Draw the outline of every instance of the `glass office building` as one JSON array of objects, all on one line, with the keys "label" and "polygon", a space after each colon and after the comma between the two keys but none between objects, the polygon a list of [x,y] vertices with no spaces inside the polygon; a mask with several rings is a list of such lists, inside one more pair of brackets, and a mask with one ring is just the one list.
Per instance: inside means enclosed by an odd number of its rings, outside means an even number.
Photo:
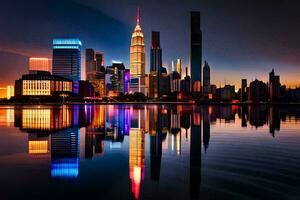
[{"label": "glass office building", "polygon": [[80,40],[76,38],[66,38],[62,39],[54,39],[53,42],[53,58],[52,71],[53,75],[57,75],[69,79],[73,81],[73,92],[77,94],[79,90],[78,87],[79,80],[81,80],[81,48],[82,44]]}]

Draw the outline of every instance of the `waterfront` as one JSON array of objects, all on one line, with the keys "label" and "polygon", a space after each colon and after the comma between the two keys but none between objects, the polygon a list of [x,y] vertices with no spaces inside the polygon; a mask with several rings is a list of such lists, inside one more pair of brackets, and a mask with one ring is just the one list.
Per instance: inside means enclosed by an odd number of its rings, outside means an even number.
[{"label": "waterfront", "polygon": [[236,105],[216,106],[167,105],[71,105],[67,106],[0,106],[0,196],[4,199],[71,199],[95,198],[104,199],[245,199],[299,199],[300,171],[300,108],[296,106],[248,106],[240,107]]}]

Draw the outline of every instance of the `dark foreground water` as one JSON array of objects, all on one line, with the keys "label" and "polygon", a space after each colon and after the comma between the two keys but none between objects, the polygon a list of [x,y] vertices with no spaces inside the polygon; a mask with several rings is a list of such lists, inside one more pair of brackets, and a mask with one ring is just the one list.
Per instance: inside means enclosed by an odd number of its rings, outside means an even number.
[{"label": "dark foreground water", "polygon": [[258,106],[248,107],[226,106],[163,106],[123,105],[95,106],[83,105],[81,106],[64,106],[58,107],[44,106],[0,107],[0,199],[118,199],[162,199],[167,200],[192,199],[300,199],[300,107],[278,107]]}]

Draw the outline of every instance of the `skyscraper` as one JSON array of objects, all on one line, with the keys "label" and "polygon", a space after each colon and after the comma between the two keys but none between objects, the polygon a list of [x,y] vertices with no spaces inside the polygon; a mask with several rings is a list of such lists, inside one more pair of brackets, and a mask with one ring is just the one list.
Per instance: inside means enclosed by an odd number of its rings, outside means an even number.
[{"label": "skyscraper", "polygon": [[130,70],[131,82],[134,84],[131,84],[131,91],[134,92],[140,92],[145,93],[145,52],[144,37],[140,24],[140,13],[138,8],[137,13],[137,15],[136,26],[133,33],[132,34],[130,50]]},{"label": "skyscraper", "polygon": [[177,72],[181,75],[182,72],[181,69],[182,71],[181,67],[181,63],[182,63],[181,59],[176,59],[178,60],[173,60],[172,63],[172,72]]},{"label": "skyscraper", "polygon": [[95,51],[93,49],[89,48],[90,49],[86,49],[85,52],[86,58],[85,56],[86,62],[85,60],[86,64],[86,76],[87,80],[88,80],[92,79],[89,77],[92,76],[93,78],[93,76],[96,71],[96,64]]},{"label": "skyscraper", "polygon": [[73,81],[73,91],[74,93],[78,93],[78,83],[81,78],[81,48],[82,44],[80,40],[76,38],[67,38],[63,39],[54,39],[53,42],[53,65],[52,69],[53,75],[57,75],[69,79]]},{"label": "skyscraper", "polygon": [[240,102],[243,102],[247,100],[247,79],[242,79],[241,82],[241,89],[240,98]]},{"label": "skyscraper", "polygon": [[202,55],[202,32],[200,28],[200,12],[191,12],[191,16],[190,35],[190,62],[191,78],[192,90],[194,94],[200,93],[201,87],[201,75]]},{"label": "skyscraper", "polygon": [[130,73],[128,69],[125,69],[125,67],[123,63],[112,63],[112,66],[108,66],[106,70],[106,87],[108,95],[109,96],[116,96],[120,94],[121,93],[125,94],[128,93],[129,81],[130,77]]},{"label": "skyscraper", "polygon": [[207,97],[209,93],[211,93],[210,77],[210,67],[207,62],[207,61],[204,62],[203,73],[203,92],[205,97]]},{"label": "skyscraper", "polygon": [[162,64],[162,50],[160,46],[160,32],[154,31],[152,31],[151,44],[150,64],[150,68],[149,85],[149,96],[152,98],[158,98],[159,96],[158,92],[159,84],[159,74],[161,70]]},{"label": "skyscraper", "polygon": [[103,53],[98,52],[97,51],[95,55],[96,57],[96,65],[97,69],[95,70],[100,71],[104,71],[102,70],[104,67],[104,57]]},{"label": "skyscraper", "polygon": [[249,100],[251,100],[253,102],[263,102],[267,100],[267,85],[262,81],[260,81],[256,79],[256,80],[251,82],[250,85],[250,91]]},{"label": "skyscraper", "polygon": [[156,31],[152,31],[151,44],[151,49],[150,66],[150,72],[157,72],[157,74],[160,70],[160,67],[162,67],[162,50],[160,44],[160,32]]},{"label": "skyscraper", "polygon": [[86,80],[87,80],[92,83],[96,96],[100,96],[101,97],[105,96],[105,71],[103,55],[102,53],[96,52],[92,49],[86,49],[85,54],[86,52]]},{"label": "skyscraper", "polygon": [[275,101],[279,100],[280,94],[280,85],[281,87],[280,80],[280,76],[275,75],[274,69],[272,69],[272,70],[269,74],[269,100],[271,101]]}]

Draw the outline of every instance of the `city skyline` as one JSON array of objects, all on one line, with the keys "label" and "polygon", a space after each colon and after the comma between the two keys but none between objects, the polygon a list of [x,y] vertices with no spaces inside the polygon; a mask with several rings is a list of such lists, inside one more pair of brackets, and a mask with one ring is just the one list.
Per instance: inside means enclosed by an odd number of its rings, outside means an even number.
[{"label": "city skyline", "polygon": [[[19,67],[27,62],[27,58],[10,53],[22,54],[31,57],[46,57],[51,58],[51,40],[56,37],[65,37],[72,35],[81,39],[83,43],[82,49],[93,48],[104,53],[106,60],[106,65],[110,65],[112,59],[119,60],[125,63],[126,68],[129,68],[129,52],[130,34],[134,21],[135,9],[140,6],[142,13],[142,25],[145,38],[146,62],[146,74],[150,70],[150,46],[151,30],[161,31],[161,44],[163,51],[163,65],[171,70],[171,61],[181,57],[183,64],[183,68],[187,65],[189,58],[188,43],[189,39],[187,33],[179,34],[172,34],[172,31],[183,27],[188,28],[190,11],[197,10],[201,11],[201,28],[203,32],[203,60],[207,60],[210,64],[211,70],[211,82],[216,85],[233,84],[239,89],[240,79],[245,78],[250,82],[256,78],[267,82],[270,69],[274,68],[277,73],[281,75],[281,82],[289,87],[294,87],[298,85],[297,80],[298,50],[292,42],[297,43],[297,38],[292,36],[297,35],[298,29],[291,30],[292,25],[297,24],[297,16],[294,16],[297,3],[286,4],[275,1],[272,6],[266,3],[249,2],[245,5],[235,4],[246,12],[242,14],[243,18],[238,20],[235,16],[236,11],[229,12],[228,8],[233,8],[234,0],[227,4],[214,2],[210,4],[201,2],[189,1],[185,4],[177,2],[174,7],[169,17],[164,14],[157,14],[154,10],[155,17],[149,12],[154,8],[144,1],[138,3],[134,1],[126,7],[122,2],[119,9],[126,11],[123,19],[113,12],[104,14],[98,10],[94,13],[96,4],[101,3],[104,8],[109,8],[110,3],[99,1],[89,1],[85,3],[78,1],[72,1],[64,0],[60,5],[67,8],[66,14],[62,14],[59,10],[52,8],[55,1],[51,3],[46,0],[45,5],[50,5],[47,11],[50,18],[57,14],[59,15],[47,24],[38,24],[34,18],[37,8],[43,6],[33,0],[27,6],[22,2],[17,6],[17,10],[23,6],[26,8],[32,4],[31,13],[25,24],[29,27],[27,40],[12,30],[16,29],[6,22],[1,22],[6,28],[1,35],[0,71],[2,75],[6,67],[1,66],[14,66],[7,76],[1,78],[0,86],[5,86],[11,83],[26,71],[27,66]],[[55,21],[59,22],[64,16],[73,21],[71,17],[74,10],[84,10],[83,16],[79,16],[78,25],[79,27],[83,19],[90,19],[90,15],[99,15],[100,23],[112,24],[107,26],[108,30],[113,25],[114,30],[118,30],[126,34],[107,36],[108,40],[106,44],[100,41],[89,39],[97,36],[93,32],[94,27],[89,27],[83,35],[77,31],[82,29],[76,26],[70,27],[68,21],[62,31],[57,31]],[[242,22],[250,22],[247,26],[252,26],[257,32],[253,35],[251,31],[246,33],[240,29]],[[266,16],[264,22],[267,22],[266,28],[262,28],[262,23],[257,19],[264,7]],[[17,25],[24,20],[14,22],[18,14],[13,14],[3,11],[4,18],[9,14],[13,15],[10,21]],[[169,23],[165,22],[171,17],[176,17],[178,27],[174,28],[174,22]],[[228,24],[230,28],[222,34],[213,30],[220,29]],[[39,29],[40,25],[47,27],[48,32],[43,34]],[[96,32],[103,29],[106,33],[106,26],[98,26],[94,28]],[[167,1],[161,3],[161,9],[167,9]],[[9,8],[11,3],[3,2],[3,8]],[[224,23],[220,23],[220,15],[226,16]],[[163,15],[165,19],[160,22],[156,18]],[[36,32],[32,33],[30,28],[36,26]],[[213,13],[218,10],[222,10],[221,14]],[[228,32],[232,32],[234,36],[229,36]],[[272,35],[267,29],[273,30]],[[249,14],[252,8],[255,12]],[[275,27],[276,22],[281,26]],[[177,17],[176,12],[182,14]],[[46,39],[52,37],[47,43]],[[288,16],[282,16],[289,12]],[[100,13],[102,13],[105,17],[101,17]],[[84,65],[84,57],[81,64]],[[257,41],[253,43],[254,37]],[[90,33],[94,37],[89,37]],[[102,36],[102,40],[107,38]],[[275,53],[270,50],[274,49]]]}]

